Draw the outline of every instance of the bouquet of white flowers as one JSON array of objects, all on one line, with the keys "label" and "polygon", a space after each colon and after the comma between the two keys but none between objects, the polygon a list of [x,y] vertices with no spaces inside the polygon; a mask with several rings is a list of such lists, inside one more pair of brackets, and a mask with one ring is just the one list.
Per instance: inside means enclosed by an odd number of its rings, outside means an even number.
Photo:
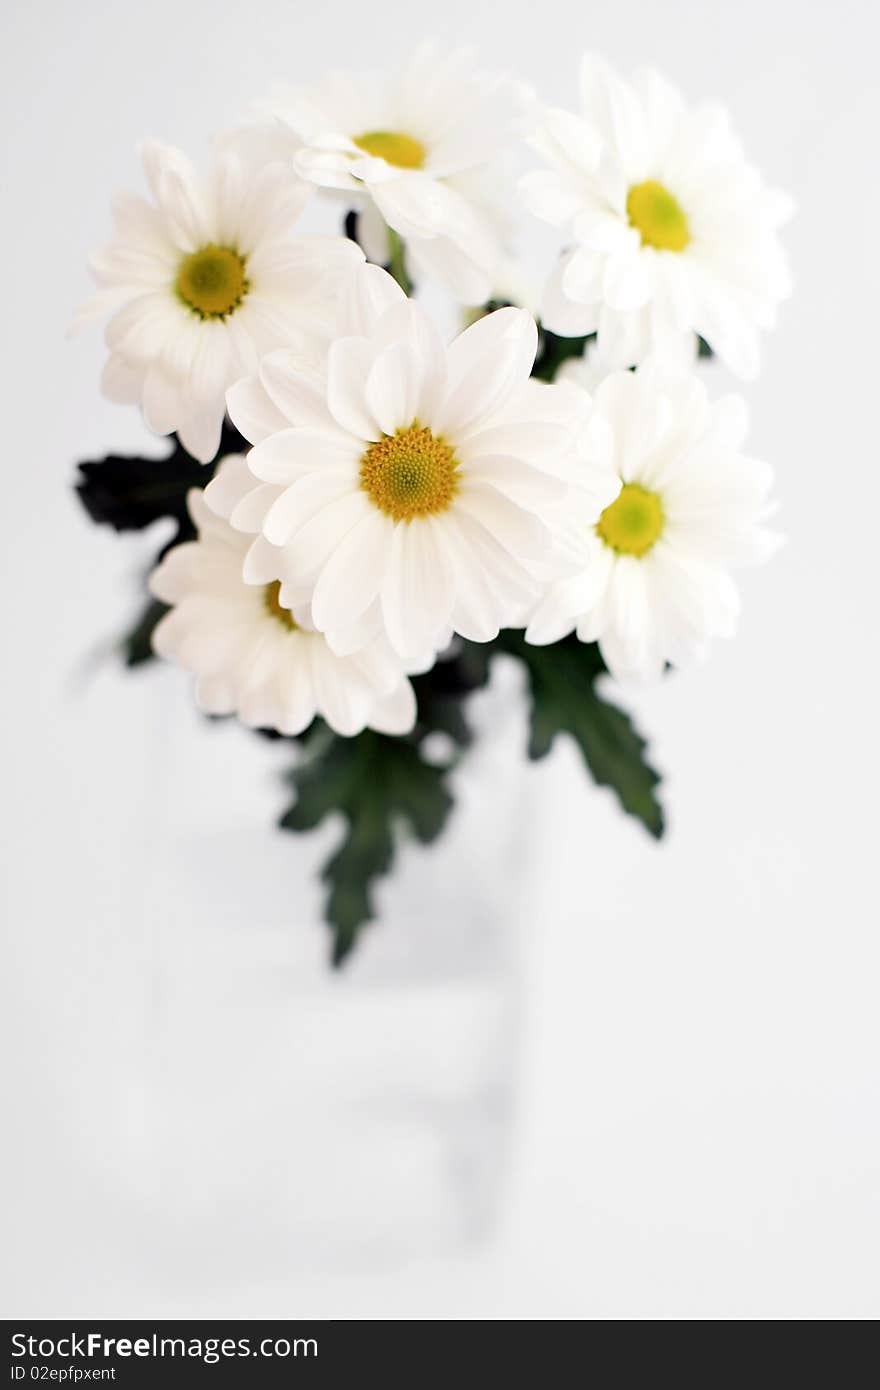
[{"label": "bouquet of white flowers", "polygon": [[[132,531],[169,517],[177,527],[149,579],[151,598],[124,646],[131,666],[156,653],[192,672],[200,709],[298,744],[285,829],[303,832],[341,811],[346,834],[324,871],[334,962],[342,961],[371,915],[371,882],[389,868],[399,833],[433,841],[452,808],[448,774],[470,743],[467,698],[487,681],[494,653],[507,653],[526,668],[531,702],[530,757],[544,756],[560,732],[575,738],[590,771],[656,837],[664,830],[657,779],[629,717],[608,700],[598,678],[648,679],[701,658],[713,636],[733,633],[739,601],[730,570],[766,558],[778,541],[767,528],[771,470],[743,452],[747,413],[740,397],[710,398],[699,360],[716,355],[743,379],[758,371],[759,330],[769,328],[790,284],[777,234],[788,200],[766,189],[717,108],[691,108],[653,71],[625,82],[592,56],[582,60],[580,113],[542,107],[523,85],[477,70],[468,54],[422,47],[406,70],[386,82],[335,72],[314,90],[276,93],[248,125],[220,139],[213,170],[200,176],[180,151],[149,141],[140,151],[151,197],[117,196],[114,239],[91,263],[99,289],[79,318],[109,315],[103,390],[113,400],[140,406],[149,427],[174,439],[172,451],[156,458],[110,457],[80,464],[79,496],[94,521]],[[534,315],[516,301],[512,206],[560,227],[562,247]],[[413,290],[433,281],[460,306],[463,328],[448,342]],[[342,235],[299,235],[299,215],[317,197],[334,210]],[[507,159],[518,143],[531,145],[545,165],[513,184]]]}]

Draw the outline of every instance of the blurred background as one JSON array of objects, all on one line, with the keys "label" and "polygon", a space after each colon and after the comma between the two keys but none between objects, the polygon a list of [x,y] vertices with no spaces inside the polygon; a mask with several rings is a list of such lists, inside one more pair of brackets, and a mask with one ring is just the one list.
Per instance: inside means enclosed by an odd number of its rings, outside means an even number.
[{"label": "blurred background", "polygon": [[[2,1310],[8,1316],[260,1316],[486,1318],[873,1318],[879,1314],[880,1168],[876,894],[877,546],[878,118],[876,9],[854,0],[827,7],[759,0],[721,9],[687,0],[485,5],[449,0],[434,13],[403,4],[303,6],[158,0],[147,6],[18,2],[5,11],[2,63],[5,461],[3,499],[5,997],[1,1014],[8,1089],[3,1195],[10,1269]],[[663,69],[692,98],[725,103],[752,159],[799,204],[786,238],[797,282],[749,398],[753,451],[775,464],[787,547],[767,569],[745,576],[742,631],[701,669],[626,696],[666,777],[669,838],[656,847],[588,782],[571,746],[526,768],[524,718],[506,672],[481,703],[486,745],[462,778],[454,832],[430,854],[407,850],[382,915],[343,977],[327,977],[315,868],[336,837],[333,826],[300,841],[270,829],[284,802],[285,750],[195,716],[184,676],[168,668],[124,673],[111,647],[132,613],[155,537],[143,545],[90,526],[72,494],[73,461],[148,444],[137,414],[100,399],[101,333],[65,340],[71,310],[90,292],[85,257],[108,238],[111,190],[140,184],[134,142],[151,133],[206,158],[211,136],[235,123],[274,80],[306,81],[324,67],[393,67],[426,35],[475,45],[488,65],[514,69],[560,106],[575,103],[577,54],[596,47],[625,71],[645,62]],[[537,226],[523,238],[527,255],[549,255]]]}]

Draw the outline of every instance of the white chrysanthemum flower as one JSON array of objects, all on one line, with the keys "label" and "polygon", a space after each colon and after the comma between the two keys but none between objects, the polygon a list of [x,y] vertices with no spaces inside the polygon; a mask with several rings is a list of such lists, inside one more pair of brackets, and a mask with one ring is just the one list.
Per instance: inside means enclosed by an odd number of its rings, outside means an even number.
[{"label": "white chrysanthemum flower", "polygon": [[564,229],[570,244],[545,291],[542,318],[549,329],[567,337],[597,332],[604,351],[617,367],[637,364],[653,349],[672,350],[684,335],[700,334],[737,375],[753,378],[759,366],[759,330],[773,326],[778,304],[790,291],[789,273],[776,231],[790,213],[789,199],[765,188],[757,172],[748,164],[723,112],[706,106],[687,110],[677,92],[654,72],[643,73],[627,84],[595,57],[584,58],[581,76],[583,115],[548,109],[535,145],[554,168],[527,175],[520,187],[532,211]]},{"label": "white chrysanthemum flower", "polygon": [[[187,503],[199,538],[171,548],[150,578],[151,592],[174,608],[157,625],[152,642],[157,653],[195,674],[198,705],[207,713],[218,715],[235,714],[249,727],[270,728],[286,735],[301,733],[318,714],[339,734],[351,737],[367,727],[391,734],[404,734],[412,728],[417,714],[414,693],[400,663],[381,639],[344,658],[334,653],[312,624],[307,602],[290,609],[281,603],[277,581],[260,587],[244,583],[241,567],[249,541],[206,507],[202,492],[192,489]],[[235,486],[235,474],[245,467],[242,457],[230,456],[222,462],[217,475],[223,484]]]},{"label": "white chrysanthemum flower", "polygon": [[325,336],[336,312],[335,293],[340,275],[364,257],[357,247],[343,238],[293,237],[292,227],[312,193],[282,162],[250,172],[233,152],[222,155],[210,177],[200,179],[183,153],[150,141],[142,147],[143,164],[155,204],[127,192],[115,199],[115,239],[91,261],[99,292],[80,314],[81,319],[114,311],[105,333],[110,353],[101,385],[111,400],[141,404],[148,425],[162,435],[176,430],[188,452],[204,463],[212,460],[218,448],[228,386],[255,367],[260,357],[274,348]]},{"label": "white chrysanthemum flower", "polygon": [[445,348],[428,316],[377,266],[363,266],[352,277],[345,333],[332,343],[325,363],[281,352],[262,361],[259,377],[243,380],[228,392],[228,411],[240,431],[256,445],[247,457],[253,486],[236,498],[220,482],[209,485],[205,499],[238,528],[259,534],[247,554],[244,573],[249,583],[283,580],[282,595],[310,594],[314,621],[336,650],[345,651],[382,630],[403,658],[441,647],[451,630],[476,641],[490,640],[533,604],[542,584],[584,560],[582,542],[575,558],[566,553],[560,529],[571,486],[564,476],[579,418],[572,405],[573,388],[542,385],[529,379],[538,340],[534,320],[521,309],[502,309],[477,321]]},{"label": "white chrysanthemum flower", "polygon": [[[558,366],[554,380],[558,383],[569,382],[592,396],[605,378],[620,369],[620,365],[611,358],[598,338],[592,338],[585,345],[582,355],[568,358]],[[678,344],[680,351],[664,352],[662,357],[664,372],[668,375],[689,373],[697,368],[699,357],[698,339],[692,334]]]},{"label": "white chrysanthemum flower", "polygon": [[701,381],[692,373],[664,374],[651,362],[636,372],[615,371],[598,386],[582,443],[589,464],[617,480],[620,492],[597,520],[589,514],[582,517],[582,529],[589,536],[590,557],[582,573],[550,586],[533,614],[525,637],[539,646],[556,641],[574,628],[582,642],[598,641],[608,668],[618,677],[648,678],[660,673],[667,662],[680,668],[702,657],[712,636],[732,636],[740,608],[730,568],[762,561],[775,549],[779,539],[765,528],[772,474],[767,466],[741,453],[747,422],[742,399],[730,395],[711,405]]},{"label": "white chrysanthemum flower", "polygon": [[389,78],[333,72],[313,89],[284,91],[263,105],[273,124],[244,130],[232,137],[233,145],[278,156],[286,136],[297,173],[318,187],[342,191],[364,208],[362,232],[371,259],[388,260],[384,223],[404,238],[412,274],[435,276],[463,303],[476,304],[488,300],[495,274],[502,261],[505,220],[500,163],[515,139],[528,98],[527,90],[511,80],[479,72],[468,51],[443,52],[426,43],[399,74]]}]

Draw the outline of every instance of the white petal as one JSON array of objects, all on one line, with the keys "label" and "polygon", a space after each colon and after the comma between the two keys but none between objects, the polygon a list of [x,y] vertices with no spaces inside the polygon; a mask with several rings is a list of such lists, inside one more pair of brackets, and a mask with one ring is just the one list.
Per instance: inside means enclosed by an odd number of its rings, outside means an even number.
[{"label": "white petal", "polygon": [[335,629],[346,631],[372,604],[382,585],[388,565],[392,542],[393,522],[372,508],[368,515],[349,531],[325,565],[316,585],[312,601],[312,615],[317,629],[332,635]]},{"label": "white petal", "polygon": [[352,491],[351,481],[344,473],[334,470],[317,469],[306,474],[282,491],[263,518],[262,527],[265,536],[273,545],[285,546],[302,526],[331,502],[335,502]]},{"label": "white petal", "polygon": [[475,518],[460,511],[454,517],[455,529],[459,540],[467,546],[474,564],[479,566],[489,590],[494,597],[499,623],[503,620],[505,625],[514,626],[513,614],[530,608],[536,600],[539,583],[507,549]]},{"label": "white petal", "polygon": [[360,489],[344,494],[321,509],[294,533],[284,554],[292,572],[304,576],[317,575],[352,528],[368,514],[369,504]]},{"label": "white petal", "polygon": [[581,196],[573,180],[565,177],[553,170],[543,170],[528,174],[521,179],[519,187],[525,204],[533,214],[554,225],[561,227],[575,215],[581,204]]},{"label": "white petal", "polygon": [[490,641],[497,635],[505,615],[491,586],[478,554],[466,536],[461,532],[454,520],[444,528],[443,536],[456,577],[455,601],[452,616],[455,631],[469,640]]},{"label": "white petal", "polygon": [[349,737],[357,733],[365,726],[371,702],[368,689],[352,670],[349,663],[334,656],[325,643],[316,638],[310,642],[313,679],[317,706],[329,726],[338,734]]},{"label": "white petal", "polygon": [[368,406],[366,396],[366,383],[375,358],[375,350],[367,339],[351,337],[335,341],[329,350],[328,367],[327,402],[333,417],[342,428],[361,441],[377,441],[383,433]]},{"label": "white petal", "polygon": [[[365,611],[345,626],[337,626],[328,637],[328,643],[337,655],[342,656],[361,653],[372,644],[383,642],[387,645],[382,618],[380,601],[377,597]],[[314,588],[314,581],[310,590],[310,595]]]},{"label": "white petal", "polygon": [[410,732],[414,726],[417,715],[417,705],[414,690],[409,681],[404,678],[391,694],[383,697],[374,703],[369,719],[370,727],[380,732],[392,735],[402,735]]},{"label": "white petal", "polygon": [[202,190],[194,171],[174,168],[164,168],[157,179],[156,194],[174,242],[184,251],[194,252],[210,240],[210,233],[208,212]]},{"label": "white petal", "polygon": [[582,337],[597,330],[599,305],[597,301],[585,304],[574,301],[564,288],[564,279],[567,266],[574,252],[562,258],[552,273],[545,288],[541,304],[541,321],[546,328],[562,337]]},{"label": "white petal", "polygon": [[393,647],[403,658],[425,649],[448,623],[452,605],[455,581],[442,540],[442,528],[427,518],[398,524],[394,528],[386,578],[382,588],[382,610],[387,633]]},{"label": "white petal", "polygon": [[340,312],[341,331],[348,335],[368,337],[377,321],[385,311],[406,298],[401,288],[390,275],[378,266],[364,264],[349,277]]},{"label": "white petal", "polygon": [[105,337],[108,347],[119,352],[129,361],[146,363],[160,354],[169,338],[179,331],[187,316],[181,306],[163,291],[144,294],[132,300],[112,318],[105,329]]},{"label": "white petal", "polygon": [[286,421],[295,425],[327,428],[333,424],[326,400],[326,382],[314,362],[283,348],[264,357],[260,366],[260,379],[266,392]]},{"label": "white petal", "polygon": [[566,299],[582,304],[593,304],[599,302],[603,295],[603,279],[606,263],[606,257],[602,252],[582,246],[572,251],[565,259],[561,269],[561,289]]},{"label": "white petal", "polygon": [[161,434],[167,434],[174,430],[181,411],[181,403],[178,383],[169,377],[158,364],[153,364],[148,371],[144,382],[142,403],[145,419],[150,428]]},{"label": "white petal", "polygon": [[634,557],[620,556],[615,566],[614,579],[608,590],[609,626],[602,635],[601,648],[612,673],[622,678],[631,677],[646,678],[652,674],[650,656],[652,646],[651,615],[647,600],[644,563]]},{"label": "white petal", "polygon": [[236,698],[233,682],[223,675],[213,675],[203,676],[198,680],[196,687],[196,700],[200,709],[209,715],[226,715],[235,712]]},{"label": "white petal", "polygon": [[258,533],[263,527],[266,516],[278,498],[279,490],[276,485],[256,483],[237,503],[229,516],[230,525],[236,530],[248,534]]},{"label": "white petal", "polygon": [[594,602],[600,586],[600,576],[592,569],[559,581],[547,589],[531,616],[525,635],[527,641],[535,645],[548,645],[560,640],[573,629],[577,620]]},{"label": "white petal", "polygon": [[265,481],[282,484],[294,482],[310,473],[327,469],[355,471],[359,455],[357,442],[339,430],[324,430],[290,427],[270,436],[252,449],[248,457],[250,467],[255,476]]},{"label": "white petal", "polygon": [[653,287],[649,260],[646,253],[638,252],[632,255],[610,256],[605,265],[603,284],[604,298],[611,309],[623,313],[629,313],[642,307],[651,296]]},{"label": "white petal", "polygon": [[585,112],[603,138],[615,152],[629,181],[645,177],[648,151],[648,134],[641,106],[632,88],[618,77],[606,62],[591,54],[583,58],[581,68],[581,91]]},{"label": "white petal", "polygon": [[252,585],[264,585],[278,580],[281,576],[282,552],[271,544],[260,534],[253,541],[246,553],[242,573],[245,583]]},{"label": "white petal", "polygon": [[290,657],[283,673],[279,702],[279,731],[289,736],[303,732],[313,720],[317,711],[309,657],[311,643],[305,639],[290,645]]},{"label": "white petal", "polygon": [[111,354],[108,358],[103,370],[101,380],[101,391],[111,401],[122,404],[131,404],[140,401],[144,373],[142,368],[135,368],[130,365],[118,354]]},{"label": "white petal", "polygon": [[446,397],[438,417],[438,427],[452,436],[465,434],[490,418],[507,400],[518,385],[528,379],[537,350],[537,330],[533,318],[522,309],[504,308],[483,317],[460,334],[449,347],[447,357],[449,378]]},{"label": "white petal", "polygon": [[242,498],[259,486],[258,481],[250,471],[244,455],[229,455],[223,460],[203,494],[204,502],[217,517],[228,519]]},{"label": "white petal", "polygon": [[366,383],[366,402],[372,419],[376,421],[382,434],[392,435],[399,429],[408,428],[417,419],[422,380],[422,365],[413,349],[408,343],[398,342],[384,349],[374,361]]},{"label": "white petal", "polygon": [[410,369],[416,381],[415,414],[422,423],[432,426],[437,406],[442,399],[446,383],[446,349],[435,324],[421,306],[410,300],[405,300],[385,312],[374,328],[371,339],[377,348],[403,342],[413,354],[414,360]]},{"label": "white petal", "polygon": [[[589,411],[589,398],[572,386],[570,396],[567,384],[559,383],[548,387],[552,392],[559,392],[558,402],[563,423],[525,418],[510,418],[516,402],[511,402],[498,422],[471,435],[457,447],[457,454],[470,472],[478,470],[481,458],[504,456],[540,466],[546,466],[557,458],[572,442],[573,426],[581,424],[580,415]],[[587,402],[581,409],[581,401]]]},{"label": "white petal", "polygon": [[289,422],[272,402],[261,384],[255,377],[242,378],[226,391],[226,407],[231,420],[240,433],[252,444],[258,444],[271,435],[285,428]]},{"label": "white petal", "polygon": [[199,462],[210,463],[216,455],[219,447],[224,414],[222,398],[213,408],[208,406],[192,408],[178,424],[177,433],[187,452]]},{"label": "white petal", "polygon": [[735,305],[721,293],[716,291],[710,295],[704,294],[703,299],[697,310],[695,327],[718,355],[735,374],[744,380],[755,380],[760,370],[760,346],[756,328]]},{"label": "white petal", "polygon": [[475,482],[486,482],[524,509],[540,512],[544,508],[561,504],[565,499],[567,490],[558,478],[514,457],[501,455],[483,455],[473,460],[468,470],[468,478]]},{"label": "white petal", "polygon": [[456,508],[475,518],[496,538],[509,553],[519,559],[537,559],[546,552],[549,542],[549,534],[541,519],[529,512],[524,510],[487,483],[467,482],[460,487],[456,497]]},{"label": "white petal", "polygon": [[191,541],[173,547],[149,576],[148,586],[151,593],[165,603],[174,604],[179,602],[192,587],[195,569],[198,561],[200,548],[196,542]]},{"label": "white petal", "polygon": [[442,284],[461,305],[474,306],[485,303],[492,295],[494,274],[502,262],[502,250],[500,245],[489,254],[479,259],[449,237],[433,236],[424,238],[410,237],[407,241],[407,262],[411,262],[413,274],[417,281],[435,280]]}]

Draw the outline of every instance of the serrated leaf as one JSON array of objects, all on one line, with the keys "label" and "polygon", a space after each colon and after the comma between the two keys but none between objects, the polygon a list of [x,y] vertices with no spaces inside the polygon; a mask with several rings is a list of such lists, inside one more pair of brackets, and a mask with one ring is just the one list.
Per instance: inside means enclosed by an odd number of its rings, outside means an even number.
[{"label": "serrated leaf", "polygon": [[363,926],[373,917],[372,883],[391,867],[401,824],[425,844],[439,836],[453,803],[445,782],[445,771],[423,761],[417,743],[366,731],[353,738],[341,738],[320,727],[307,743],[306,761],[290,774],[297,798],[280,823],[283,828],[296,831],[313,829],[332,813],[342,813],[346,823],[343,841],[322,869],[322,877],[329,887],[325,914],[333,932],[333,963],[338,966],[352,949]]},{"label": "serrated leaf", "polygon": [[663,811],[655,793],[661,779],[645,757],[646,743],[627,714],[598,693],[595,680],[606,671],[597,645],[581,643],[573,636],[551,646],[541,647],[528,645],[519,633],[503,633],[501,639],[504,649],[523,660],[528,672],[532,699],[529,756],[535,760],[547,755],[560,732],[573,737],[596,783],[612,788],[625,812],[637,818],[653,837],[661,837],[664,827]]},{"label": "serrated leaf", "polygon": [[[190,456],[174,435],[170,453],[157,457],[108,455],[104,459],[80,462],[76,492],[89,516],[98,524],[110,525],[118,531],[142,530],[159,519],[170,518],[176,522],[176,530],[157,555],[157,564],[172,547],[194,537],[195,533],[187,507],[187,494],[192,487],[204,488],[213,476],[213,466],[200,464]],[[120,645],[127,667],[138,666],[152,659],[151,634],[168,607],[156,600],[149,600]],[[244,450],[248,447],[242,436],[226,421],[222,430],[218,457]]]},{"label": "serrated leaf", "polygon": [[181,524],[186,517],[186,497],[190,487],[203,487],[208,479],[201,466],[176,449],[172,454],[163,458],[150,458],[109,455],[103,459],[79,463],[80,479],[75,487],[81,502],[93,521],[111,526],[118,531],[143,529],[160,519],[171,516]]},{"label": "serrated leaf", "polygon": [[[87,513],[98,524],[108,524],[118,531],[139,530],[166,516],[178,521],[179,532],[174,543],[191,535],[192,530],[186,506],[187,494],[191,487],[204,488],[212,477],[213,466],[200,464],[190,456],[176,438],[172,436],[173,446],[170,453],[157,457],[109,455],[99,460],[80,462],[76,491]],[[223,427],[218,457],[247,449],[247,444],[228,422]]]}]

